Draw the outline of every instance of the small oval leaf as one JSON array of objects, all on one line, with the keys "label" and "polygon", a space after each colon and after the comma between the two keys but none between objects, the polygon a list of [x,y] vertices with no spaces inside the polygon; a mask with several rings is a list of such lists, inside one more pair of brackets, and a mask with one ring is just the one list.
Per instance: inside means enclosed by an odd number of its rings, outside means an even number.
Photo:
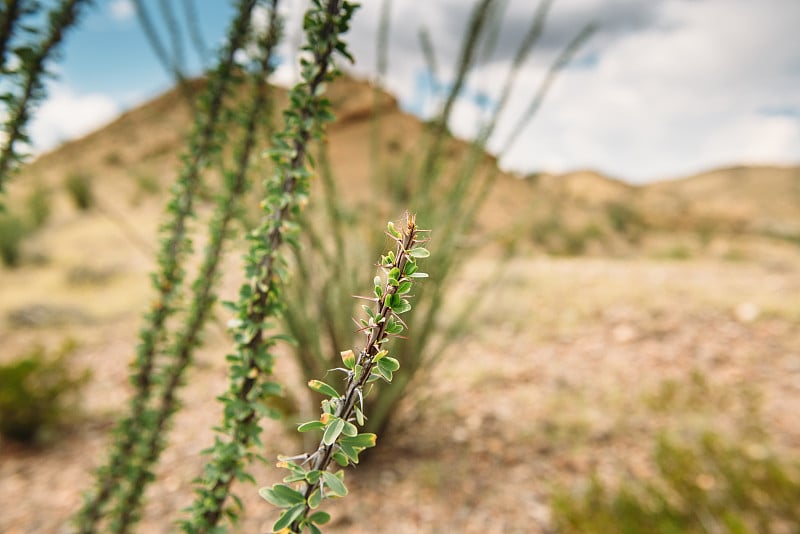
[{"label": "small oval leaf", "polygon": [[300,424],[297,429],[299,433],[306,432],[321,429],[325,427],[325,424],[321,421],[311,421]]},{"label": "small oval leaf", "polygon": [[320,511],[316,512],[309,517],[309,521],[313,522],[313,523],[321,525],[326,523],[330,521],[331,515],[326,512]]},{"label": "small oval leaf", "polygon": [[303,494],[284,484],[276,484],[271,487],[264,487],[259,490],[259,495],[272,504],[281,508],[287,508],[295,505],[299,503],[305,503],[305,498]]},{"label": "small oval leaf", "polygon": [[348,492],[347,488],[343,482],[339,477],[332,473],[325,470],[322,474],[323,480],[330,493],[337,496],[342,497],[346,496]]},{"label": "small oval leaf", "polygon": [[340,394],[336,390],[336,389],[326,383],[319,380],[313,379],[308,382],[309,388],[316,392],[336,398],[340,397]]},{"label": "small oval leaf", "polygon": [[341,433],[345,425],[345,421],[340,418],[335,418],[327,426],[323,435],[323,443],[328,446],[334,443]]},{"label": "small oval leaf", "polygon": [[289,526],[298,518],[302,515],[305,509],[305,503],[294,506],[284,511],[273,526],[273,531],[279,531]]}]

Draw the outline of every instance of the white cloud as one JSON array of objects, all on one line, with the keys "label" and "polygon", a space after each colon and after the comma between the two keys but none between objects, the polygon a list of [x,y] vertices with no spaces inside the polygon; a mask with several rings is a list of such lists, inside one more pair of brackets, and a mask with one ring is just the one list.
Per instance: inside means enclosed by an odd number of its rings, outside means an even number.
[{"label": "white cloud", "polygon": [[119,105],[111,98],[102,94],[75,94],[69,87],[62,85],[53,85],[48,88],[49,93],[47,99],[35,112],[30,128],[30,132],[35,153],[50,149],[63,142],[89,133],[114,118],[120,111]]},{"label": "white cloud", "polygon": [[[635,182],[676,176],[716,166],[751,162],[800,163],[800,47],[792,46],[796,35],[795,21],[800,20],[800,3],[795,0],[706,0],[700,3],[683,0],[563,0],[554,3],[540,46],[527,63],[491,146],[499,151],[517,117],[524,112],[555,53],[585,24],[596,19],[603,25],[581,53],[582,66],[563,71],[537,116],[502,162],[506,167],[522,171],[594,168]],[[419,4],[411,0],[393,1],[390,66],[385,84],[408,106],[419,99],[416,81],[425,68],[416,35],[424,23],[430,32],[437,49],[439,65],[449,82],[472,2],[440,1],[426,3],[424,19],[418,16]],[[497,98],[514,49],[538,3],[528,0],[511,0],[495,61],[478,67],[469,80],[470,89],[484,89]],[[381,2],[369,2],[357,13],[350,41],[358,62],[354,70],[363,75],[374,75],[375,44]],[[463,102],[450,125],[457,134],[468,135],[474,131],[476,108]],[[786,110],[783,115],[765,110]]]},{"label": "white cloud", "polygon": [[131,0],[114,0],[109,5],[109,11],[113,19],[118,20],[128,20],[134,17],[135,13],[135,8]]},{"label": "white cloud", "polygon": [[[517,119],[523,114],[554,56],[583,25],[595,19],[603,24],[572,67],[561,73],[536,117],[502,161],[506,168],[523,171],[593,168],[634,182],[677,176],[715,166],[750,162],[799,163],[800,155],[800,47],[794,46],[800,3],[795,0],[647,0],[561,0],[554,3],[540,45],[527,62],[490,147],[498,153]],[[426,2],[422,18],[418,0],[392,1],[389,66],[383,84],[398,96],[404,109],[430,114],[435,108],[424,81],[426,66],[417,40],[420,28],[428,29],[436,49],[441,83],[450,82],[473,1],[433,0]],[[102,95],[77,95],[62,87],[52,91],[33,126],[38,149],[87,131],[112,117],[120,107]],[[470,75],[467,93],[473,96],[480,90],[497,99],[512,56],[539,2],[510,0],[495,54]],[[377,33],[382,2],[364,2],[355,17],[347,41],[358,63],[349,70],[359,76],[375,79]],[[287,0],[281,3],[287,35],[277,51],[283,61],[272,79],[286,86],[297,80],[296,51],[303,40],[302,14],[309,0]],[[451,127],[457,135],[472,135],[481,110],[466,98],[457,105]],[[117,17],[133,16],[131,0],[114,0],[110,5]],[[255,18],[263,26],[265,18],[260,11]]]}]

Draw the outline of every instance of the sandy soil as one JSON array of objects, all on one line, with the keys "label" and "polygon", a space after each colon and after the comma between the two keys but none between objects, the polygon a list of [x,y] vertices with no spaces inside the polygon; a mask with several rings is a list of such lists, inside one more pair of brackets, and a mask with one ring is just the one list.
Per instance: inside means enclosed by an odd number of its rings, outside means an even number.
[{"label": "sandy soil", "polygon": [[[548,532],[551,527],[549,497],[555,486],[579,487],[593,470],[610,479],[649,474],[648,452],[660,431],[687,432],[708,428],[724,431],[741,427],[749,416],[746,392],[757,392],[772,446],[788,454],[800,447],[800,306],[792,297],[800,287],[797,252],[787,249],[781,260],[729,262],[699,259],[687,261],[524,258],[513,259],[477,315],[477,327],[447,350],[427,375],[421,377],[367,462],[347,474],[351,495],[326,507],[335,518],[326,532],[375,532]],[[114,414],[122,410],[129,391],[126,380],[140,308],[148,292],[132,282],[146,265],[124,268],[103,291],[125,291],[130,297],[128,310],[92,308],[92,299],[85,301],[91,321],[44,328],[10,329],[7,320],[1,334],[5,356],[35,339],[56,340],[67,331],[82,342],[75,365],[92,369],[93,379],[87,389],[80,421],[47,447],[30,451],[5,443],[0,450],[0,531],[8,533],[69,532],[68,520],[90,482],[92,470],[102,461]],[[221,392],[226,384],[224,364],[225,336],[213,328],[181,395],[185,405],[170,435],[171,443],[159,466],[159,482],[150,488],[145,518],[138,532],[168,532],[191,498],[191,480],[199,473],[203,460],[200,451],[211,443],[210,428],[220,416],[211,392]],[[240,532],[264,532],[277,514],[256,495],[256,486],[238,487],[248,509]],[[670,380],[690,392],[693,377],[703,377],[700,400],[654,411],[651,402]],[[274,422],[266,423],[265,456],[297,452],[303,446]],[[460,287],[467,290],[494,268],[488,260],[474,260],[460,278]],[[270,466],[257,466],[254,473],[261,486],[273,483],[282,473]],[[297,382],[296,372],[285,357],[277,369],[284,380]],[[11,283],[5,273],[0,284],[5,295]]]}]

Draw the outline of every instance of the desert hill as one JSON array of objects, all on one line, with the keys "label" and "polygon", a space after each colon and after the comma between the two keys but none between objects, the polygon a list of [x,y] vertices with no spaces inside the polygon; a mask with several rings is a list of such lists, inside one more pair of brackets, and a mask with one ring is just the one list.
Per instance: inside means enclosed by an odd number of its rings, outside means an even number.
[{"label": "desert hill", "polygon": [[[800,167],[742,166],[714,170],[678,179],[637,186],[587,169],[558,175],[543,173],[524,178],[501,172],[480,219],[481,227],[494,231],[507,231],[509,227],[534,231],[537,222],[556,213],[569,226],[592,224],[604,230],[608,228],[608,207],[623,205],[650,226],[667,231],[690,230],[698,225],[739,232],[744,231],[791,237],[800,232]],[[50,188],[60,186],[67,174],[78,172],[95,176],[100,195],[124,212],[127,201],[119,202],[120,198],[141,196],[142,181],[155,180],[163,186],[173,179],[181,149],[190,124],[190,113],[179,91],[172,90],[124,114],[108,125],[80,139],[69,142],[33,162],[14,183],[24,191],[30,183],[44,183]],[[372,117],[376,92],[368,83],[347,78],[331,84],[329,94],[337,116],[328,136],[334,174],[341,182],[341,187],[358,202],[369,200],[364,197],[370,177],[369,142],[374,132]],[[417,150],[425,126],[420,120],[402,111],[393,96],[380,92],[383,152],[388,160],[398,162],[401,155]],[[466,143],[455,141],[448,148],[450,161],[457,162],[468,152]],[[286,96],[284,89],[275,89],[279,109]],[[494,159],[487,155],[486,164],[493,165]],[[195,88],[203,83],[195,80]]]}]

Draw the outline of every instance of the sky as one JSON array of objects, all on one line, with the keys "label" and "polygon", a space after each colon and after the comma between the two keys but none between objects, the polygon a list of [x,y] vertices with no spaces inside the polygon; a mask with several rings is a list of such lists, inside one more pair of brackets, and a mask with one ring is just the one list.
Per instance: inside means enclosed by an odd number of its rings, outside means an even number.
[{"label": "sky", "polygon": [[[797,33],[800,0],[556,0],[550,7],[542,37],[522,68],[489,145],[505,169],[522,173],[592,169],[635,184],[673,178],[722,166],[745,164],[800,164],[800,38]],[[45,103],[38,110],[30,130],[39,151],[89,132],[170,87],[171,80],[146,40],[130,0],[100,1],[68,37]],[[444,90],[451,84],[462,41],[475,2],[460,0],[392,0],[389,4],[389,63],[381,83],[399,98],[402,109],[427,118],[435,113]],[[496,107],[511,63],[540,3],[535,0],[496,0],[501,26],[493,53],[481,54],[455,107],[450,126],[455,135],[471,137]],[[344,68],[356,76],[377,80],[376,43],[383,0],[364,0],[354,19],[348,41],[357,63]],[[507,143],[512,130],[528,108],[551,64],[575,35],[590,22],[598,28],[552,83],[540,109],[511,146]],[[281,63],[273,79],[284,86],[294,82],[296,52],[302,38],[301,23],[305,0],[280,0],[288,34],[280,50]],[[221,42],[233,11],[228,1],[195,0],[207,60]],[[201,59],[187,34],[179,46],[190,74],[201,73]],[[418,40],[422,28],[430,34],[438,66],[434,77],[428,68]],[[168,47],[160,0],[144,0]],[[169,0],[175,14],[183,20],[183,0]]]}]

